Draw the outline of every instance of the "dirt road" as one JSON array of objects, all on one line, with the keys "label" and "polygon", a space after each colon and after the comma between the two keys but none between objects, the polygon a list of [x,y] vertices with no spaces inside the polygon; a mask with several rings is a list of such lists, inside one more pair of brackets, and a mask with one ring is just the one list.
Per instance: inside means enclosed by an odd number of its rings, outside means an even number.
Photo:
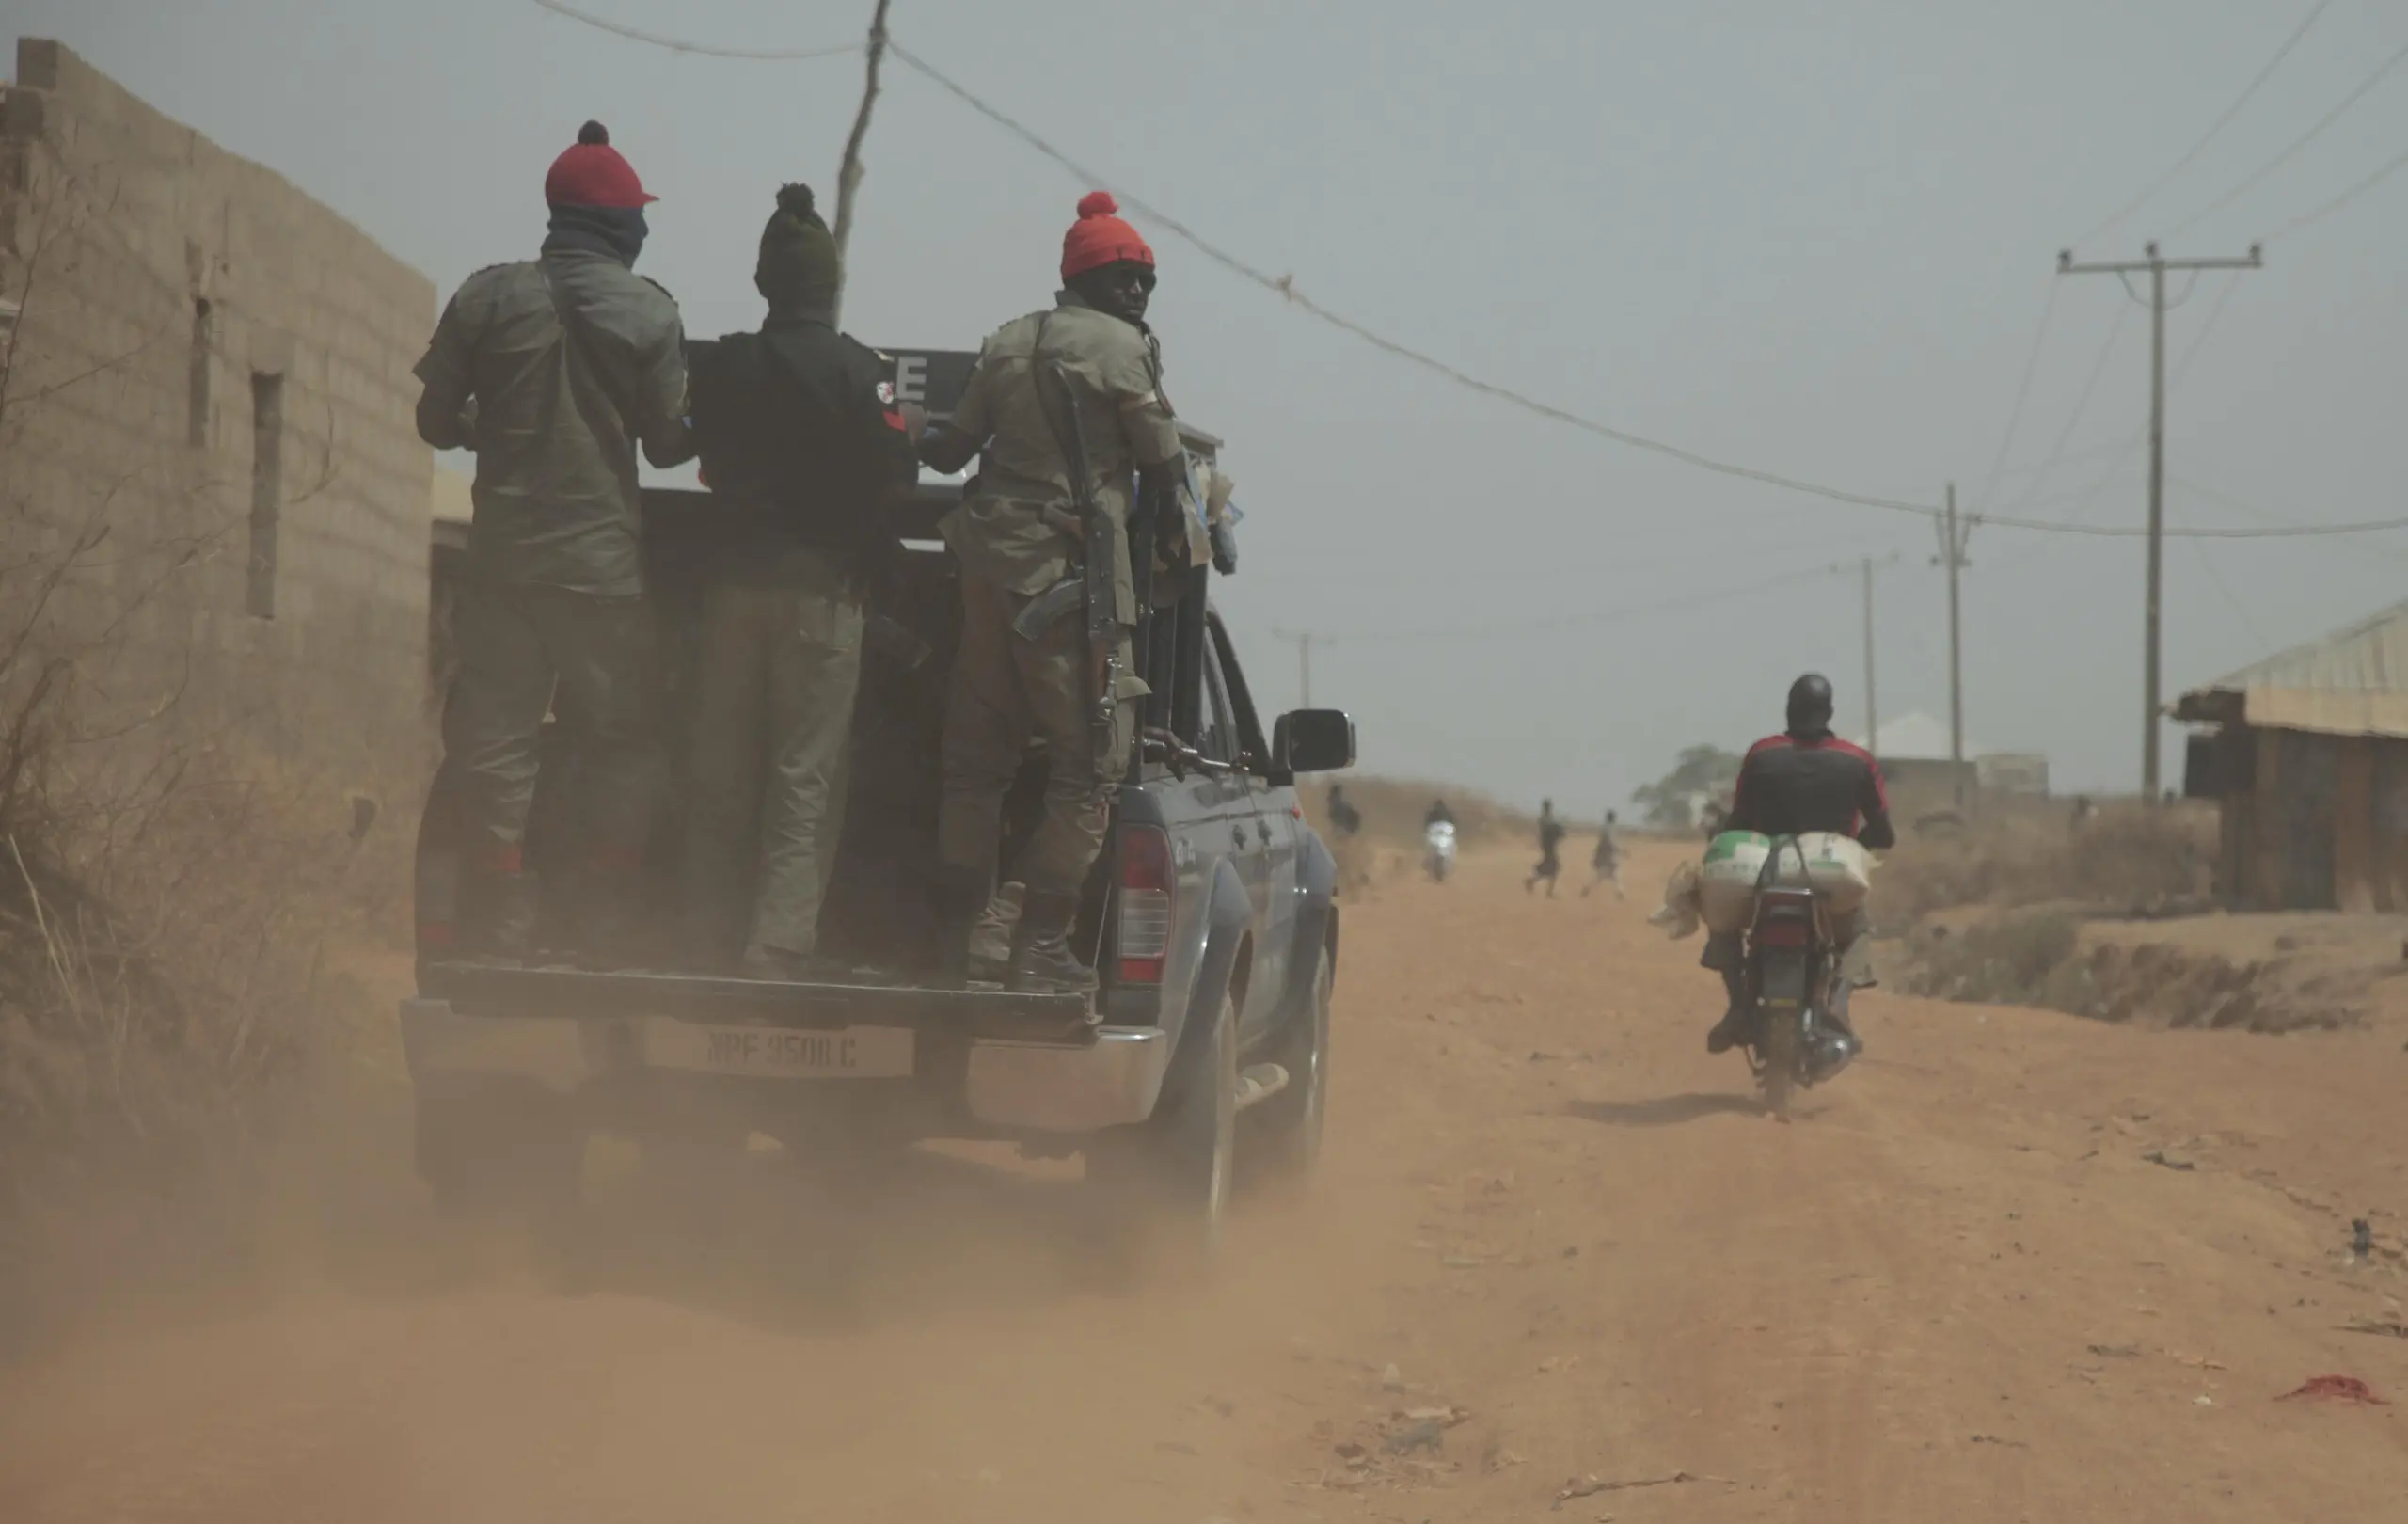
[{"label": "dirt road", "polygon": [[[746,1183],[705,1258],[643,1234],[595,1285],[564,1293],[492,1246],[459,1244],[361,1285],[356,1272],[239,1320],[137,1338],[0,1378],[0,1519],[476,1523],[545,1520],[1142,1521],[1401,1519],[2253,1521],[2399,1517],[2408,1484],[2403,1407],[2278,1398],[2312,1376],[2340,1373],[2408,1405],[2408,1339],[2344,1327],[2403,1323],[2400,1216],[2374,1215],[2375,1253],[2353,1258],[2350,1218],[2408,1208],[2408,1061],[2398,1034],[2147,1033],[2030,1013],[1863,998],[1870,1056],[1782,1128],[1753,1114],[1740,1061],[1702,1052],[1714,982],[1642,923],[1646,903],[1525,897],[1518,857],[1479,856],[1447,887],[1391,881],[1347,914],[1328,1169],[1307,1206],[1247,1212],[1225,1279],[1206,1289],[1112,1291],[1076,1274],[1062,1227],[1076,1166],[1015,1170],[927,1158],[884,1203]],[[866,1246],[858,1278],[829,1273],[832,1238]],[[1631,881],[1658,883],[1669,858],[1642,846]]]}]

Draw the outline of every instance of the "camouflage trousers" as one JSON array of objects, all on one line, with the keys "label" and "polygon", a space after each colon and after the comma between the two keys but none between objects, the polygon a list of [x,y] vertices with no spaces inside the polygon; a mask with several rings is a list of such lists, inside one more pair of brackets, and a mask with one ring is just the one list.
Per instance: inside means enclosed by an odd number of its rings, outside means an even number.
[{"label": "camouflage trousers", "polygon": [[473,582],[463,588],[455,626],[460,665],[446,702],[442,729],[446,760],[456,776],[472,869],[516,871],[538,775],[538,743],[547,711],[555,713],[576,738],[575,773],[580,785],[575,817],[584,835],[582,849],[595,866],[631,868],[648,833],[659,773],[654,733],[653,634],[650,611],[640,597],[600,597],[541,585]]},{"label": "camouflage trousers", "polygon": [[735,950],[735,930],[750,904],[750,945],[802,956],[811,955],[844,829],[853,711],[860,680],[864,616],[858,593],[836,564],[816,551],[784,550],[758,578],[715,585],[706,592],[698,646],[690,728],[688,895],[696,954],[717,961]]},{"label": "camouflage trousers", "polygon": [[[1014,633],[1011,622],[1031,599],[965,573],[962,581],[963,623],[943,727],[943,785],[938,831],[941,862],[971,881],[990,881],[999,865],[1002,799],[1023,762],[1032,735],[1043,744],[1048,769],[1042,818],[1008,876],[1035,893],[1075,894],[1101,849],[1113,799],[1125,773],[1138,706],[1124,700],[1146,691],[1133,677],[1125,679],[1110,747],[1100,754],[1090,723],[1091,684],[1085,628],[1076,610],[1056,620],[1033,642]],[[1126,631],[1120,641],[1122,671],[1134,672]]]}]

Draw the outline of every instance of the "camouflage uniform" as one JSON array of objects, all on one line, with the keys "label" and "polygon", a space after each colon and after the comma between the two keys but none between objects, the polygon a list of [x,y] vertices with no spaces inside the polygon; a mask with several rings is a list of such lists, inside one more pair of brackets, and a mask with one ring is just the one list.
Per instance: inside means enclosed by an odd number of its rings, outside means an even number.
[{"label": "camouflage uniform", "polygon": [[1033,598],[1074,573],[1081,545],[1064,444],[1038,385],[1039,364],[1061,366],[1079,419],[1094,499],[1115,525],[1112,579],[1122,636],[1117,701],[1142,697],[1148,690],[1133,670],[1128,637],[1136,616],[1126,532],[1137,470],[1181,458],[1176,423],[1161,390],[1159,354],[1149,333],[1063,291],[1054,309],[1009,323],[987,341],[951,425],[984,447],[974,490],[942,527],[962,567],[963,627],[945,722],[939,846],[946,869],[962,876],[992,875],[999,849],[1001,802],[1033,733],[1044,743],[1049,769],[1043,818],[1011,875],[1038,894],[1075,895],[1101,847],[1111,800],[1124,772],[1136,722],[1134,708],[1124,701],[1110,749],[1100,755],[1089,722],[1092,679],[1085,623],[1073,610],[1032,641],[1015,635],[1011,623]]},{"label": "camouflage uniform", "polygon": [[562,708],[578,717],[594,863],[606,868],[630,869],[642,840],[657,768],[651,734],[651,633],[642,600],[636,439],[669,447],[681,436],[686,379],[678,310],[667,293],[607,254],[555,248],[537,261],[496,266],[472,275],[450,303],[417,370],[430,408],[447,418],[473,414],[469,442],[478,456],[467,579],[459,618],[459,671],[448,699],[442,730],[448,764],[457,776],[473,866],[486,873],[515,873],[537,774],[536,741],[558,684]]}]

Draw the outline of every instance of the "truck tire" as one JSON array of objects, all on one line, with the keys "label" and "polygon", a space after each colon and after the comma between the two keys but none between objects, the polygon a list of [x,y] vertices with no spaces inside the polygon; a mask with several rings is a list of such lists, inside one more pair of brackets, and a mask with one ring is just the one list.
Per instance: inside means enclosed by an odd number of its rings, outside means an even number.
[{"label": "truck tire", "polygon": [[1198,1034],[1191,1067],[1148,1122],[1097,1134],[1086,1145],[1086,1170],[1114,1242],[1125,1250],[1134,1248],[1175,1272],[1199,1271],[1209,1266],[1218,1250],[1235,1173],[1237,1060],[1236,1011],[1232,994],[1225,991],[1209,1029]]},{"label": "truck tire", "polygon": [[1319,1163],[1324,1128],[1331,1005],[1334,989],[1334,958],[1326,944],[1319,951],[1307,1008],[1298,1013],[1272,1056],[1289,1074],[1286,1087],[1247,1113],[1242,1121],[1245,1180],[1277,1189],[1299,1190],[1308,1182]]},{"label": "truck tire", "polygon": [[555,1224],[573,1213],[578,1202],[586,1132],[560,1098],[533,1084],[497,1084],[456,1080],[420,1080],[415,1090],[415,1151],[418,1170],[446,1215],[518,1220],[534,1225]]}]

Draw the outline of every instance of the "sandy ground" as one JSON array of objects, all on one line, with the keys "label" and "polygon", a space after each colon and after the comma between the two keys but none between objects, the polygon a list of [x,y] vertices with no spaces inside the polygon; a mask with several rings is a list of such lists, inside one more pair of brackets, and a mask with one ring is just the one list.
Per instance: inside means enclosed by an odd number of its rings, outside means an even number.
[{"label": "sandy ground", "polygon": [[[637,1230],[587,1287],[562,1288],[500,1245],[433,1236],[398,1262],[237,1320],[125,1339],[0,1377],[0,1519],[252,1521],[817,1520],[2371,1520],[2402,1517],[2408,1443],[2401,1407],[2280,1398],[2313,1375],[2345,1373],[2408,1405],[2408,1339],[2346,1327],[2403,1322],[2400,1210],[2408,1207],[2408,1061],[2396,1036],[2142,1032],[2052,1016],[1866,996],[1859,1007],[1871,1055],[1782,1127],[1754,1113],[1740,1060],[1703,1053],[1715,984],[1642,922],[1649,899],[1527,898],[1520,852],[1478,855],[1449,886],[1389,880],[1347,914],[1327,1170],[1307,1204],[1246,1210],[1224,1278],[1201,1288],[1098,1286],[1068,1232],[1076,1165],[996,1170],[955,1158],[915,1158],[871,1193],[769,1160],[728,1194],[716,1226]],[[1670,849],[1640,846],[1632,883],[1659,882]],[[2373,1214],[2374,1253],[2352,1255],[2350,1219]]]}]

